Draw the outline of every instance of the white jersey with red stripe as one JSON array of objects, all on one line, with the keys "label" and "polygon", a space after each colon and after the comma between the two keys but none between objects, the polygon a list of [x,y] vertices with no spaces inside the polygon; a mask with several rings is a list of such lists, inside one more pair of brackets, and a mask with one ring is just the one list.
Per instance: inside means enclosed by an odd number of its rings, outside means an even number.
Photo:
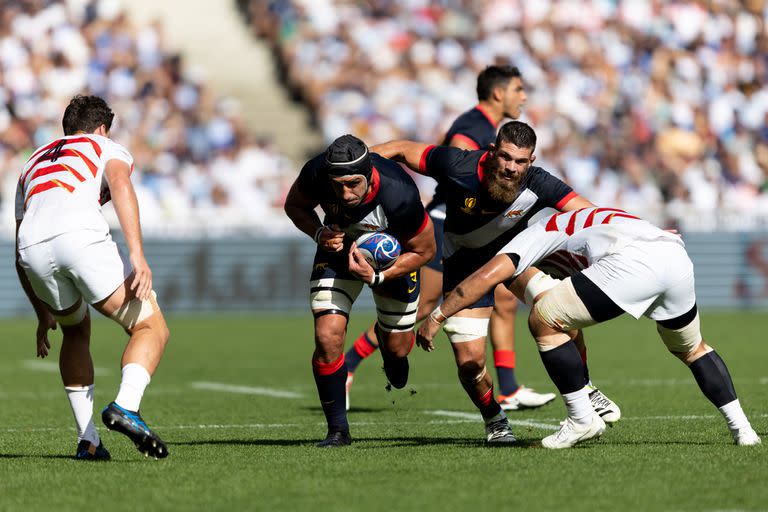
[{"label": "white jersey with red stripe", "polygon": [[570,276],[588,267],[605,256],[617,253],[623,248],[637,241],[666,240],[685,246],[680,237],[657,227],[648,222],[619,209],[592,207],[568,212],[558,213],[542,220],[524,230],[498,252],[501,254],[514,254],[519,257],[515,277],[532,266],[550,270],[562,276]]},{"label": "white jersey with red stripe", "polygon": [[109,228],[101,212],[101,205],[108,200],[108,191],[104,177],[104,170],[108,161],[115,159],[123,161],[132,168],[133,158],[126,148],[106,137],[94,134],[77,134],[63,137],[37,149],[27,162],[21,174],[17,188],[15,206],[16,219],[21,221],[18,239],[19,247],[23,248],[62,234],[82,230],[93,230],[108,233]]}]

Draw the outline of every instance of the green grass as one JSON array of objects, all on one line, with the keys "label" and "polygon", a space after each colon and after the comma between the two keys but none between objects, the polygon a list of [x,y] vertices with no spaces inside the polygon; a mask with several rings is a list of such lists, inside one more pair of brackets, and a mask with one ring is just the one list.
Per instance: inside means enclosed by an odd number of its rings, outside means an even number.
[{"label": "green grass", "polygon": [[[768,447],[735,448],[720,415],[699,393],[689,371],[665,351],[651,322],[623,319],[587,330],[590,365],[594,381],[622,407],[624,418],[598,441],[561,451],[539,449],[537,442],[552,430],[515,425],[518,447],[490,448],[482,444],[482,422],[428,413],[437,410],[473,413],[473,408],[459,386],[447,339],[440,337],[435,353],[413,352],[411,381],[404,391],[386,392],[378,353],[358,369],[350,418],[355,444],[344,450],[317,450],[313,444],[326,433],[310,369],[312,338],[310,315],[171,317],[172,340],[142,404],[143,415],[169,443],[170,457],[162,461],[146,460],[119,434],[101,432],[114,460],[97,464],[72,461],[75,439],[72,416],[55,368],[32,368],[34,324],[30,319],[0,321],[0,510],[83,510],[87,506],[117,510],[144,508],[152,510],[502,510],[765,510],[768,506]],[[728,363],[740,398],[757,431],[768,441],[768,377],[764,342],[768,317],[758,313],[704,313],[704,335]],[[119,358],[126,336],[112,323],[97,321],[92,344],[95,366],[107,372],[97,376],[97,410],[114,398],[119,381]],[[520,381],[539,390],[554,390],[521,324],[517,350]],[[293,391],[302,397],[290,399],[194,389],[190,383],[201,381]],[[560,399],[539,410],[509,414],[512,420],[554,425],[566,415]],[[371,314],[361,312],[354,317],[349,338],[365,326]],[[54,355],[60,344],[55,334]]]}]

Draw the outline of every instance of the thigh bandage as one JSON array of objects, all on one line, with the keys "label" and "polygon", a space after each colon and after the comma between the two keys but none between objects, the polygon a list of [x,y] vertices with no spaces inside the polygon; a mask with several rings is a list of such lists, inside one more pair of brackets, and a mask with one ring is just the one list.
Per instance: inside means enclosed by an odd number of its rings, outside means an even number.
[{"label": "thigh bandage", "polygon": [[553,278],[549,275],[543,272],[539,272],[529,280],[524,291],[524,303],[529,306],[532,306],[535,298],[539,295],[557,286],[561,281]]},{"label": "thigh bandage", "polygon": [[150,317],[156,312],[160,310],[156,300],[156,293],[151,291],[149,299],[143,300],[134,298],[124,304],[110,316],[128,331],[132,330],[136,325]]},{"label": "thigh bandage", "polygon": [[533,307],[533,313],[546,324],[554,329],[564,332],[583,328],[597,323],[592,317],[584,304],[575,291],[571,278],[567,278],[548,291]]},{"label": "thigh bandage", "polygon": [[336,310],[344,312],[348,315],[354,302],[362,289],[363,282],[355,280],[345,280],[333,278],[325,278],[317,280],[310,281],[310,306],[313,311],[320,310]]},{"label": "thigh bandage", "polygon": [[453,316],[446,320],[443,326],[444,331],[448,337],[451,343],[462,343],[472,341],[486,336],[488,331],[489,322],[489,318],[477,318]]},{"label": "thigh bandage", "polygon": [[79,304],[75,311],[65,315],[53,315],[57,323],[63,326],[69,326],[76,325],[83,321],[86,316],[88,310],[88,306],[84,300],[80,299]]},{"label": "thigh bandage", "polygon": [[663,326],[657,322],[657,331],[670,352],[677,354],[687,354],[696,348],[702,340],[700,328],[700,319],[697,312],[694,319],[687,325],[679,329],[670,329]]},{"label": "thigh bandage", "polygon": [[379,327],[382,331],[389,332],[406,332],[412,330],[415,324],[418,310],[418,297],[412,302],[403,302],[387,297],[381,296],[374,292],[373,295],[377,310],[377,318]]}]

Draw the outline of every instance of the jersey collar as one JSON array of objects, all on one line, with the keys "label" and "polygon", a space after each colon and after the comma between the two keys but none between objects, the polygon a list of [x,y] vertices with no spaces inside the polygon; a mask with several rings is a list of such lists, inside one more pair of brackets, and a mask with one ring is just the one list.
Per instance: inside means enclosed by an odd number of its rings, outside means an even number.
[{"label": "jersey collar", "polygon": [[380,176],[378,171],[374,165],[372,168],[371,180],[372,186],[370,191],[364,199],[361,204],[367,204],[371,202],[376,196],[379,190],[380,182]]},{"label": "jersey collar", "polygon": [[497,125],[496,121],[493,118],[488,112],[487,110],[483,108],[480,104],[479,104],[474,107],[483,114],[491,125],[495,128]]}]

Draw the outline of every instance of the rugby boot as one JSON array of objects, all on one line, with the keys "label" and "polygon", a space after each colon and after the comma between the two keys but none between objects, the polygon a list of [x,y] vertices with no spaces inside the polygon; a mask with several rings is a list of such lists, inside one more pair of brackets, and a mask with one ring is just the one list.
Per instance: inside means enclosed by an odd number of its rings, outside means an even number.
[{"label": "rugby boot", "polygon": [[492,444],[508,444],[515,443],[516,439],[511,429],[507,418],[502,416],[500,419],[490,422],[485,425],[486,439],[487,443]]},{"label": "rugby boot", "polygon": [[554,400],[557,396],[553,393],[539,393],[530,388],[521,385],[515,392],[509,395],[498,395],[497,400],[503,410],[508,411],[535,408],[540,407]]},{"label": "rugby boot", "polygon": [[734,444],[741,446],[750,446],[757,445],[761,444],[761,439],[757,433],[750,427],[744,427],[746,428],[736,429],[731,431],[734,440]]},{"label": "rugby boot", "polygon": [[151,456],[157,459],[167,457],[169,453],[165,444],[147,425],[138,412],[129,411],[119,406],[114,402],[112,402],[102,410],[102,421],[109,430],[113,430],[121,433],[128,437],[135,445],[138,450],[146,456]]},{"label": "rugby boot", "polygon": [[76,449],[75,460],[82,460],[105,461],[112,459],[109,451],[104,446],[102,442],[99,442],[98,446],[83,438],[78,444]]},{"label": "rugby boot", "polygon": [[352,441],[349,431],[329,431],[325,439],[317,444],[316,446],[322,448],[338,448],[350,445]]},{"label": "rugby boot", "polygon": [[390,354],[385,350],[381,350],[384,372],[390,384],[397,389],[401,389],[406,386],[409,374],[409,364],[407,356],[398,358]]},{"label": "rugby boot", "polygon": [[563,421],[559,430],[553,434],[544,438],[541,442],[543,447],[551,449],[560,449],[569,448],[580,442],[601,436],[606,427],[604,420],[597,414],[591,414],[590,423],[586,424],[575,423],[570,417]]},{"label": "rugby boot", "polygon": [[591,386],[587,387],[591,389],[589,396],[591,404],[596,413],[602,418],[605,423],[610,424],[618,422],[621,416],[621,411],[617,404],[611,400],[598,389]]}]

